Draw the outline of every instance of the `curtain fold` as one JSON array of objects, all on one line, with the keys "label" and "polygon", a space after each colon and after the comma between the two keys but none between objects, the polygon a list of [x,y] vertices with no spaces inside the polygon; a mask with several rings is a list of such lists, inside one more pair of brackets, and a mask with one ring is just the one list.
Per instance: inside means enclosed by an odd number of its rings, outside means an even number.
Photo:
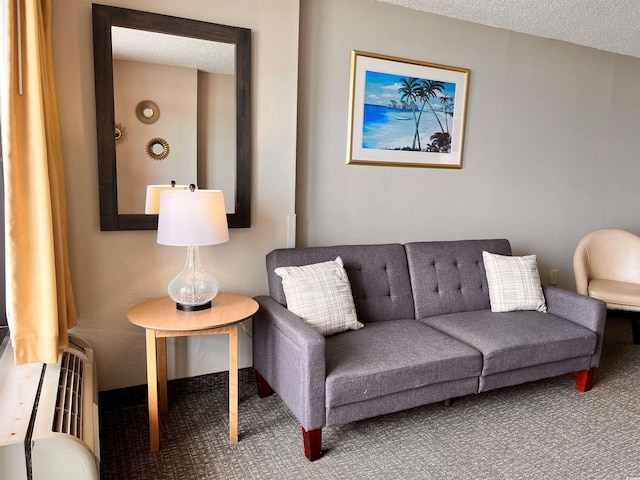
[{"label": "curtain fold", "polygon": [[6,0],[6,65],[2,91],[3,101],[2,134],[5,180],[7,310],[16,363],[39,362],[53,363],[57,361],[59,348],[68,345],[67,329],[76,325],[77,315],[71,282],[68,255],[66,199],[62,151],[54,76],[51,25],[52,9],[51,0]]}]

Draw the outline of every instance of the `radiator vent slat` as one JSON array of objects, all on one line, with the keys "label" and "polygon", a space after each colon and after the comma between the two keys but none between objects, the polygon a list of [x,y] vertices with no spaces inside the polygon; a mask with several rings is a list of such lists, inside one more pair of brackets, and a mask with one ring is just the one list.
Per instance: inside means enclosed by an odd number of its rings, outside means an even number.
[{"label": "radiator vent slat", "polygon": [[56,405],[52,428],[54,432],[65,433],[82,440],[82,391],[84,368],[84,361],[72,352],[64,352],[62,358]]}]

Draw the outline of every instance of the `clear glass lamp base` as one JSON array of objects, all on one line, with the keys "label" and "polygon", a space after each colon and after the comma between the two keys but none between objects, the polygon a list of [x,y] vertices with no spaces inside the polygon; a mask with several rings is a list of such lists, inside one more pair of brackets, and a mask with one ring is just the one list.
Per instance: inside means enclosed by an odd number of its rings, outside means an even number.
[{"label": "clear glass lamp base", "polygon": [[216,279],[211,275],[205,271],[200,262],[198,247],[193,247],[189,246],[187,253],[187,260],[181,272],[169,282],[168,291],[170,298],[176,302],[176,309],[184,311],[196,311],[211,308],[211,301],[217,294],[219,289],[219,285]]}]

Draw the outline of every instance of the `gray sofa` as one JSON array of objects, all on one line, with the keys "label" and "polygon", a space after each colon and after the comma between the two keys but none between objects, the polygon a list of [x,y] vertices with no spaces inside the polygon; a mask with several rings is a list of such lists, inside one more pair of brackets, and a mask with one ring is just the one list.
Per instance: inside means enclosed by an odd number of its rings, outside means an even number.
[{"label": "gray sofa", "polygon": [[[321,456],[322,428],[351,422],[439,401],[449,402],[454,398],[577,371],[576,386],[580,391],[590,390],[600,358],[607,307],[603,302],[555,287],[543,286],[548,313],[533,311],[492,313],[482,254],[483,250],[502,255],[512,255],[508,240],[479,240],[278,249],[266,255],[270,296],[255,297],[261,307],[254,318],[253,343],[253,364],[257,374],[259,395],[266,396],[274,390],[302,424],[305,455],[312,461]],[[324,337],[288,310],[280,277],[273,272],[279,266],[299,266],[333,260],[341,256],[350,282],[358,318],[366,327]]]}]

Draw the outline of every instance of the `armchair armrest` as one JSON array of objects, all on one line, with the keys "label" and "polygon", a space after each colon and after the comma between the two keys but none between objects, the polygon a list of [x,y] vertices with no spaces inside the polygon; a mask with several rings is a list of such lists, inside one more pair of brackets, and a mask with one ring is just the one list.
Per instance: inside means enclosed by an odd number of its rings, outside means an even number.
[{"label": "armchair armrest", "polygon": [[254,298],[261,306],[254,317],[253,338],[253,365],[257,372],[264,378],[297,418],[305,429],[309,431],[322,428],[325,424],[325,338],[301,319],[269,296],[259,296]]},{"label": "armchair armrest", "polygon": [[548,313],[573,322],[582,326],[596,333],[598,337],[596,349],[591,361],[591,367],[597,367],[599,363],[602,347],[607,311],[606,304],[600,300],[552,286],[543,286],[543,290],[547,306]]},{"label": "armchair armrest", "polygon": [[579,294],[588,295],[589,271],[589,257],[587,248],[581,241],[574,252],[573,261],[573,267],[576,286],[576,290]]}]

